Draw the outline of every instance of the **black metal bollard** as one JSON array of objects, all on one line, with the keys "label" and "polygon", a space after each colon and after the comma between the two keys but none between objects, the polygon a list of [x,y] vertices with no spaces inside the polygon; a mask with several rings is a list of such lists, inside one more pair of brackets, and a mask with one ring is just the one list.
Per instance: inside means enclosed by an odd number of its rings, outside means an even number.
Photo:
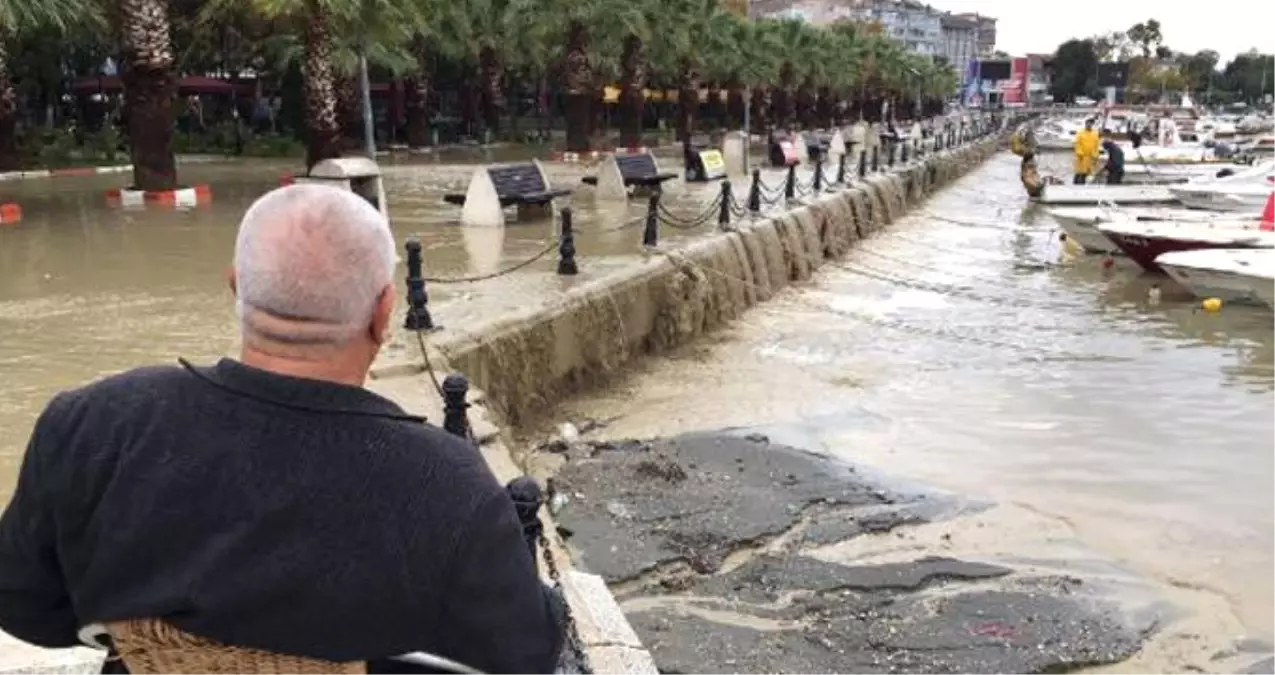
[{"label": "black metal bollard", "polygon": [[652,192],[648,200],[648,210],[646,214],[645,226],[643,234],[643,245],[649,247],[654,247],[658,245],[658,214],[660,199],[660,192]]},{"label": "black metal bollard", "polygon": [[875,173],[881,170],[879,147],[881,146],[877,145],[873,147],[872,154],[872,171]]},{"label": "black metal bollard", "polygon": [[785,184],[785,198],[789,200],[795,199],[796,193],[796,165],[794,164],[789,166]]},{"label": "black metal bollard", "polygon": [[543,493],[538,482],[528,476],[521,476],[510,481],[506,486],[506,491],[515,508],[516,513],[522,528],[524,539],[531,554],[533,563],[538,565],[537,554],[537,545],[543,533],[543,524],[538,517],[538,513],[543,500]]},{"label": "black metal bollard", "polygon": [[816,195],[822,192],[823,186],[823,178],[822,161],[820,161],[815,164],[815,169],[813,179],[813,191]]},{"label": "black metal bollard", "polygon": [[837,173],[836,176],[836,183],[839,185],[845,185],[846,179],[846,155],[853,146],[853,144],[847,145],[847,153],[844,153],[839,156]]},{"label": "black metal bollard", "polygon": [[573,225],[572,221],[573,217],[572,209],[568,206],[562,208],[560,216],[560,226],[559,259],[557,271],[558,275],[578,275],[578,268],[575,258],[576,251],[574,241]]},{"label": "black metal bollard", "polygon": [[760,212],[761,208],[761,181],[759,169],[754,169],[752,173],[752,182],[747,200],[747,207],[749,211],[755,214]]},{"label": "black metal bollard", "polygon": [[444,415],[443,427],[448,432],[458,437],[468,439],[470,435],[470,428],[467,411],[470,406],[466,399],[470,384],[465,376],[459,373],[448,374],[441,386],[443,399]]},{"label": "black metal bollard", "polygon": [[866,178],[868,167],[868,157],[866,151],[860,153],[859,158],[859,165],[858,169],[859,179],[862,180]]},{"label": "black metal bollard", "polygon": [[724,231],[729,229],[731,210],[733,199],[732,186],[729,179],[723,179],[721,183],[720,201],[718,217],[718,224],[720,229]]},{"label": "black metal bollard", "polygon": [[909,159],[909,146],[912,144],[910,139],[902,144],[901,151],[901,162],[904,166],[908,163]]},{"label": "black metal bollard", "polygon": [[408,306],[405,323],[405,329],[410,330],[431,330],[435,328],[428,307],[428,296],[422,272],[423,260],[421,244],[417,239],[409,239],[405,245],[407,256],[406,298]]}]

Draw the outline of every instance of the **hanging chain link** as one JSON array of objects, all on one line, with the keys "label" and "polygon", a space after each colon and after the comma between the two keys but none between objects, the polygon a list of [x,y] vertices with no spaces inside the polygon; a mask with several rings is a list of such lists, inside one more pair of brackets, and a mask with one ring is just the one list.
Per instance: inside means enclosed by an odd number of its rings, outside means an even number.
[{"label": "hanging chain link", "polygon": [[565,642],[559,670],[563,672],[579,672],[587,675],[593,672],[589,664],[587,655],[578,631],[575,619],[570,607],[556,562],[554,559],[548,538],[542,529],[537,539],[547,573],[554,586],[562,595],[565,618]]}]

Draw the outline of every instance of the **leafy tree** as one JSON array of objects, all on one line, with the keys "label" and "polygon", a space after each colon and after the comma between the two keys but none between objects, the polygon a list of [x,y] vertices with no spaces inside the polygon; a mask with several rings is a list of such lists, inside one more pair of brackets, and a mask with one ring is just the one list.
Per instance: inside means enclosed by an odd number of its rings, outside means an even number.
[{"label": "leafy tree", "polygon": [[1098,61],[1092,40],[1084,40],[1072,39],[1060,45],[1056,51],[1053,59],[1051,93],[1055,101],[1072,102],[1076,97],[1090,95],[1096,88]]},{"label": "leafy tree", "polygon": [[1141,49],[1143,56],[1149,58],[1155,53],[1157,47],[1163,43],[1163,38],[1160,23],[1155,18],[1135,24],[1126,33],[1129,40]]},{"label": "leafy tree", "polygon": [[1178,55],[1177,62],[1186,87],[1195,91],[1205,91],[1211,89],[1219,59],[1219,54],[1212,50],[1203,50],[1191,55],[1183,54]]},{"label": "leafy tree", "polygon": [[1275,73],[1275,56],[1259,53],[1255,50],[1250,50],[1246,53],[1237,55],[1225,68],[1223,76],[1227,89],[1236,94],[1238,98],[1250,103],[1257,103],[1263,101],[1265,95],[1272,92],[1272,77]]}]

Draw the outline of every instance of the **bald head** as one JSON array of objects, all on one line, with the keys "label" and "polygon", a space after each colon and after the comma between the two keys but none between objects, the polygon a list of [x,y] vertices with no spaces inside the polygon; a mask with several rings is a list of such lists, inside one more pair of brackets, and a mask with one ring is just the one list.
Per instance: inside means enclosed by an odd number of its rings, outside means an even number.
[{"label": "bald head", "polygon": [[386,220],[376,209],[352,192],[315,184],[301,184],[274,190],[257,200],[245,213],[239,229],[234,256],[234,277],[237,311],[245,338],[292,346],[342,346],[367,331],[391,282],[395,264],[394,242]]}]

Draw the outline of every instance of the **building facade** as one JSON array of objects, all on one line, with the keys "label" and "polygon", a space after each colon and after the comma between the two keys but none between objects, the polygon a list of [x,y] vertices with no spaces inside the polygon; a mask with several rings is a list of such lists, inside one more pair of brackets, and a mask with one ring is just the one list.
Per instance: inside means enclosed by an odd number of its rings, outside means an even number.
[{"label": "building facade", "polygon": [[956,15],[946,14],[941,19],[942,42],[941,47],[941,54],[955,70],[961,73],[965,72],[969,62],[978,58],[978,21],[961,17]]},{"label": "building facade", "polygon": [[776,18],[798,18],[817,25],[824,25],[845,19],[880,25],[882,33],[901,42],[917,53],[934,56],[943,56],[943,42],[942,13],[915,0],[759,0],[752,3],[753,16]]},{"label": "building facade", "polygon": [[974,13],[960,13],[951,16],[973,23],[975,27],[975,42],[979,58],[988,58],[993,56],[996,48],[996,30],[997,19]]}]

